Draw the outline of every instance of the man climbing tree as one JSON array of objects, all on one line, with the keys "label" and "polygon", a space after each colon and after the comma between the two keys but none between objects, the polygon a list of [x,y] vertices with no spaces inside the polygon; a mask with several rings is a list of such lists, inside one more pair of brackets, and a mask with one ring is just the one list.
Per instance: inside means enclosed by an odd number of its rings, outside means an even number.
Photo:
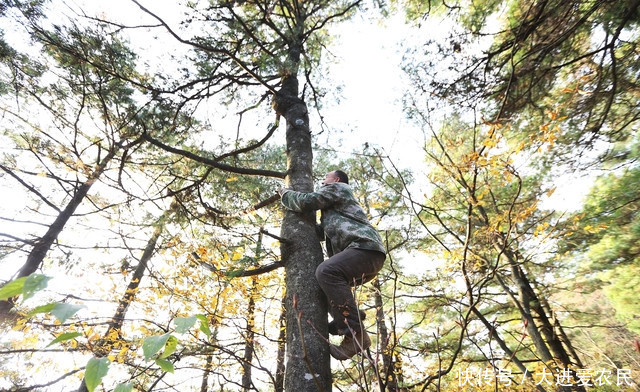
[{"label": "man climbing tree", "polygon": [[333,321],[329,325],[329,333],[336,335],[345,335],[340,346],[330,345],[330,352],[333,357],[339,360],[349,359],[357,353],[367,349],[372,344],[362,321],[366,315],[359,310],[350,286],[366,283],[375,277],[382,267],[385,259],[385,248],[377,231],[368,221],[364,212],[356,200],[349,184],[347,174],[339,170],[327,173],[320,189],[316,192],[305,193],[284,189],[280,191],[283,205],[288,209],[297,212],[322,210],[321,226],[326,236],[327,253],[330,257],[319,265],[315,275],[318,283],[327,297]]}]

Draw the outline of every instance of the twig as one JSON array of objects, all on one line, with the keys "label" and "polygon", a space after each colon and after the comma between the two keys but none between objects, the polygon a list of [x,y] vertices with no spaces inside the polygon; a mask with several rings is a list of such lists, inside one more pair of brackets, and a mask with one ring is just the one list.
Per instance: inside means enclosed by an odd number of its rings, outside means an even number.
[{"label": "twig", "polygon": [[269,232],[264,229],[261,229],[261,232],[266,235],[279,241],[279,242],[287,244],[292,242],[290,240],[283,238]]}]

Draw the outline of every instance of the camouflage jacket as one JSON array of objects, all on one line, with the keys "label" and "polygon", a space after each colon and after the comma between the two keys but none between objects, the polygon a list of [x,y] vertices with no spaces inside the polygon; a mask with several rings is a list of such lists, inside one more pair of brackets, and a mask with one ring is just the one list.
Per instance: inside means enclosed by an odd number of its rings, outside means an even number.
[{"label": "camouflage jacket", "polygon": [[386,253],[380,236],[377,231],[369,222],[364,211],[359,205],[353,194],[351,187],[346,183],[334,182],[321,187],[318,191],[307,193],[287,190],[283,193],[281,202],[285,208],[297,212],[321,210],[321,225],[328,239],[327,246],[329,255],[340,252],[347,248],[354,248],[372,250]]}]

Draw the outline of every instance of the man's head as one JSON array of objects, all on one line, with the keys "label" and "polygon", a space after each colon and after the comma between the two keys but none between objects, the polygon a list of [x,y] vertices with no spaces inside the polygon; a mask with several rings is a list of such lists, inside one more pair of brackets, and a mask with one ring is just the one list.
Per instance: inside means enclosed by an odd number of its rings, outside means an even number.
[{"label": "man's head", "polygon": [[323,179],[322,185],[325,185],[336,182],[341,182],[347,184],[348,184],[348,177],[346,173],[340,170],[336,170],[326,174],[324,181]]}]

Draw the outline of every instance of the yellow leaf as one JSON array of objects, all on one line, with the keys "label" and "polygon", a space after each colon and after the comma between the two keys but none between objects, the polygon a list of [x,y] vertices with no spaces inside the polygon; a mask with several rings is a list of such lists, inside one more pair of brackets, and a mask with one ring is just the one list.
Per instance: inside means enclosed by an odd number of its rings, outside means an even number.
[{"label": "yellow leaf", "polygon": [[588,225],[584,227],[584,230],[589,233],[596,233],[601,230],[597,227],[594,227],[590,225]]},{"label": "yellow leaf", "polygon": [[238,177],[230,177],[226,179],[226,182],[233,182],[238,180]]}]

